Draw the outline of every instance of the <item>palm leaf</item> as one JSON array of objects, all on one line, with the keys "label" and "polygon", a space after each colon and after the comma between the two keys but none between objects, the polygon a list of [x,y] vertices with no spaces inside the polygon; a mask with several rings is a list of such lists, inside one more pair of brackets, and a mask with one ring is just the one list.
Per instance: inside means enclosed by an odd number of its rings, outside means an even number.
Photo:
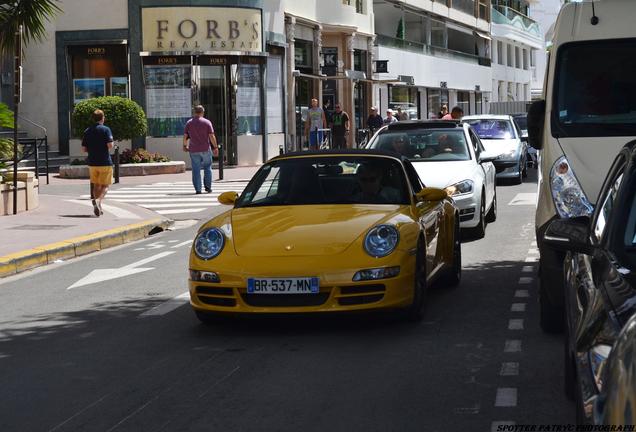
[{"label": "palm leaf", "polygon": [[32,41],[41,42],[46,38],[47,34],[46,27],[46,22],[51,20],[56,14],[62,11],[59,5],[60,0],[16,0],[10,1],[4,0],[0,0],[0,53],[7,55],[13,55],[15,48],[15,33],[21,24],[23,27],[23,44],[26,45]]}]

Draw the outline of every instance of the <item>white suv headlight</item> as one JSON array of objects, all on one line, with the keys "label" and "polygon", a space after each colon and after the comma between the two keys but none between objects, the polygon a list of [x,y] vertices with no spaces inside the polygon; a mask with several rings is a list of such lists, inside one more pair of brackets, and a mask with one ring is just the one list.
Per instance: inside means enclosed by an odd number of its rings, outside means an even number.
[{"label": "white suv headlight", "polygon": [[565,156],[563,156],[557,160],[552,168],[550,176],[550,181],[553,200],[558,213],[561,218],[569,218],[592,215],[593,207],[582,189],[570,165]]},{"label": "white suv headlight", "polygon": [[473,192],[474,186],[474,182],[471,180],[465,180],[460,182],[456,183],[445,188],[445,190],[449,196],[455,196],[468,194]]}]

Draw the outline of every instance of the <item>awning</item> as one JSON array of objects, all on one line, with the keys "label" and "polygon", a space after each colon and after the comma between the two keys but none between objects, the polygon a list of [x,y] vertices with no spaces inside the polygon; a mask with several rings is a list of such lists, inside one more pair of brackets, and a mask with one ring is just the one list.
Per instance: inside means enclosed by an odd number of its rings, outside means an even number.
[{"label": "awning", "polygon": [[482,32],[476,31],[474,31],[473,34],[479,37],[490,41],[492,38],[487,34]]}]

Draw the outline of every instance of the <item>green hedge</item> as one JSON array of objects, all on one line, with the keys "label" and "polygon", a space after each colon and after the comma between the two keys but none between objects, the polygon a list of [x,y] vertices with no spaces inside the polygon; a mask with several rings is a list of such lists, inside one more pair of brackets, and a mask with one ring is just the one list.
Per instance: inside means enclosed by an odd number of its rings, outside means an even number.
[{"label": "green hedge", "polygon": [[105,114],[105,125],[109,127],[113,133],[113,137],[117,141],[132,139],[145,136],[148,129],[146,116],[142,108],[135,102],[129,99],[115,96],[108,96],[85,100],[79,103],[75,107],[72,115],[73,133],[74,137],[81,137],[86,128],[93,124],[91,116],[96,109],[101,109]]}]

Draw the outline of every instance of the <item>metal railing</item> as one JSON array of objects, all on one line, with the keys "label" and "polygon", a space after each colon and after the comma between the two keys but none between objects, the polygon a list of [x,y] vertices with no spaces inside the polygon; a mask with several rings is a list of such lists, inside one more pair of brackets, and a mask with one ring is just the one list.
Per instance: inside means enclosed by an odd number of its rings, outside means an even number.
[{"label": "metal railing", "polygon": [[486,57],[481,57],[473,54],[425,44],[421,42],[406,40],[379,34],[375,36],[377,45],[400,49],[432,56],[457,60],[465,61],[478,64],[484,66],[491,66],[491,59]]},{"label": "metal railing", "polygon": [[492,22],[496,24],[501,24],[512,25],[519,24],[516,26],[522,28],[538,37],[542,37],[541,31],[537,22],[525,15],[509,7],[496,5],[492,7]]},{"label": "metal railing", "polygon": [[[41,174],[45,175],[47,184],[49,184],[49,172],[50,174],[49,165],[48,139],[46,135],[41,138],[18,138],[18,145],[22,150],[18,160],[18,164],[33,158],[34,164],[34,171],[35,177],[39,180],[40,173]],[[2,163],[8,168],[13,166],[14,158],[8,159],[0,159],[1,164]],[[45,156],[44,172],[42,172],[40,164],[40,153],[43,149]]]}]

